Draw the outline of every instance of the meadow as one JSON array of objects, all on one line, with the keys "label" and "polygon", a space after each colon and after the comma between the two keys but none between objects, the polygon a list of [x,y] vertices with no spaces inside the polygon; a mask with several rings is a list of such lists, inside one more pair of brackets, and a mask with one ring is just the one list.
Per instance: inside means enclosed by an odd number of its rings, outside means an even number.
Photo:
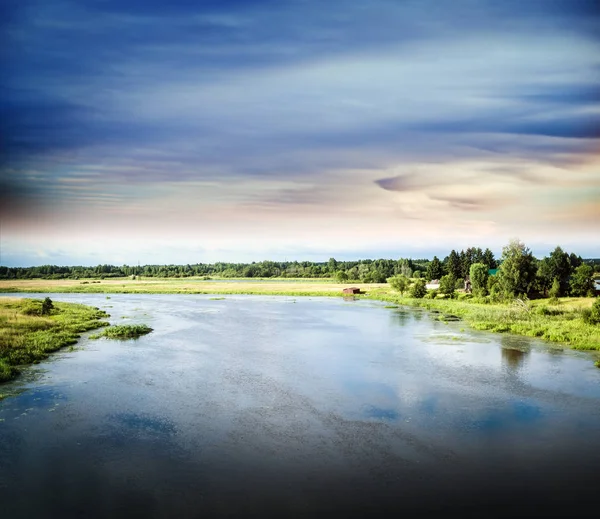
[{"label": "meadow", "polygon": [[109,317],[105,312],[93,307],[73,303],[51,302],[44,307],[44,301],[22,298],[0,297],[0,383],[15,378],[19,372],[19,366],[38,362],[48,357],[50,353],[63,347],[75,344],[83,332],[108,325],[103,319]]}]

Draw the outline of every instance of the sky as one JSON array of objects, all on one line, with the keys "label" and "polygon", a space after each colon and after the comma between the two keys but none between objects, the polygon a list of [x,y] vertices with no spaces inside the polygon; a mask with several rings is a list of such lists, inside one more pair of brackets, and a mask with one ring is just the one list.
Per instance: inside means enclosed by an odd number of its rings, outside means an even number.
[{"label": "sky", "polygon": [[510,239],[519,238],[540,258],[558,246],[586,257],[600,257],[600,8],[595,1],[571,0],[327,0],[4,0],[0,5],[0,264],[5,266],[188,263],[227,261],[360,259],[365,258],[430,258],[472,246],[489,247],[498,256]]}]

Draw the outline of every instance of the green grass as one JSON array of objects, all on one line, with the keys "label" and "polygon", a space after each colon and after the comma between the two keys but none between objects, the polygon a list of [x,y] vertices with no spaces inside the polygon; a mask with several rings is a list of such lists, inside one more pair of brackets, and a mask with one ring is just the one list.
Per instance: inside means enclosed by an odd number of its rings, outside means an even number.
[{"label": "green grass", "polygon": [[0,298],[0,383],[17,377],[21,366],[39,362],[47,358],[51,352],[76,343],[82,332],[109,325],[100,319],[110,316],[97,308],[71,303],[54,302],[52,310],[46,315],[42,315],[42,301],[31,299]]},{"label": "green grass", "polygon": [[125,325],[111,326],[103,330],[99,333],[90,336],[91,339],[97,339],[101,338],[125,340],[130,339],[134,339],[153,331],[153,329],[144,324],[139,325]]},{"label": "green grass", "polygon": [[373,292],[367,297],[403,305],[423,307],[431,311],[441,312],[440,316],[435,318],[444,321],[455,321],[460,319],[475,329],[503,333],[510,333],[539,338],[580,350],[600,351],[600,325],[586,323],[586,314],[593,302],[593,298],[560,298],[557,304],[549,304],[548,300],[541,300],[507,303],[490,303],[476,298],[460,299],[414,299],[400,296],[389,291]]}]

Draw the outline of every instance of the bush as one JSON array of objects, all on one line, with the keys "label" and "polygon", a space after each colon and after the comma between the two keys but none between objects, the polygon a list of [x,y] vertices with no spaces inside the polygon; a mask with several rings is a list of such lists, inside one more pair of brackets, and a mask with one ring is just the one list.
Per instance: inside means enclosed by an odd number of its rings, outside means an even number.
[{"label": "bush", "polygon": [[591,309],[587,309],[582,312],[582,316],[585,323],[596,325],[600,324],[600,298],[596,298],[595,302],[593,304]]},{"label": "bush", "polygon": [[426,283],[424,279],[417,279],[410,289],[410,296],[414,298],[423,298],[427,293]]},{"label": "bush", "polygon": [[406,276],[402,275],[398,275],[393,277],[388,278],[387,281],[394,289],[398,291],[403,295],[406,290],[408,289],[409,285],[409,280]]},{"label": "bush", "polygon": [[444,275],[440,280],[440,286],[439,291],[447,297],[450,298],[454,295],[456,282],[454,277],[451,275]]}]

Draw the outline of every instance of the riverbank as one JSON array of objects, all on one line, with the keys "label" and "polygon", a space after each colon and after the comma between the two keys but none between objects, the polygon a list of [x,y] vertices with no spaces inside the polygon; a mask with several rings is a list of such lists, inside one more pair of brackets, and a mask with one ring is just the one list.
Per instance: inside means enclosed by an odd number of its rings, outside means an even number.
[{"label": "riverbank", "polygon": [[600,326],[584,322],[584,311],[592,307],[595,298],[560,298],[554,302],[548,298],[523,302],[516,301],[511,303],[483,303],[465,299],[416,299],[402,296],[389,290],[374,289],[366,297],[396,304],[422,307],[439,314],[438,319],[442,321],[461,320],[474,329],[502,333],[509,333],[538,338],[577,350],[600,351]]},{"label": "riverbank", "polygon": [[365,294],[354,297],[366,298],[388,302],[395,305],[418,306],[439,314],[439,320],[462,320],[467,325],[475,329],[503,333],[510,333],[543,339],[558,345],[580,350],[600,351],[600,326],[584,323],[583,310],[591,308],[594,298],[562,298],[553,303],[548,299],[529,301],[524,304],[486,304],[467,299],[417,299],[401,296],[386,283],[373,284],[355,283],[337,283],[330,280],[287,280],[283,281],[207,280],[200,278],[159,279],[155,278],[139,279],[122,278],[106,280],[0,280],[0,292],[43,293],[74,293],[191,294],[317,296],[341,297],[343,289],[352,286],[360,289]]},{"label": "riverbank", "polygon": [[11,380],[18,375],[20,366],[36,363],[48,357],[50,353],[76,343],[80,333],[107,325],[108,323],[101,320],[110,316],[97,308],[74,303],[52,302],[44,304],[42,300],[0,297],[0,382]]}]

